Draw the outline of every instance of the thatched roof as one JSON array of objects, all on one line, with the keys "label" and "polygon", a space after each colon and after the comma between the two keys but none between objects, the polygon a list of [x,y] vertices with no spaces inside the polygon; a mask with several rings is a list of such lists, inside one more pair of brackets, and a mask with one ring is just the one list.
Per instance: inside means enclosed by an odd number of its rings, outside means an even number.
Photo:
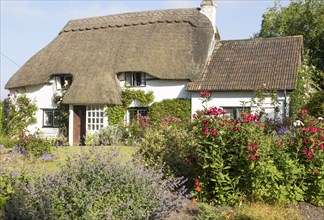
[{"label": "thatched roof", "polygon": [[300,64],[301,60],[303,45],[303,36],[290,36],[288,37],[260,38],[245,40],[240,40],[220,41],[218,45],[215,49],[209,64],[204,71],[203,75],[197,80],[188,84],[188,90],[193,91],[197,91],[208,90],[212,91],[249,90],[263,89],[270,90],[292,90],[296,88],[297,69]]},{"label": "thatched roof", "polygon": [[175,9],[130,13],[83,19],[70,21],[53,41],[30,59],[13,75],[6,85],[8,89],[46,83],[52,75],[73,74],[73,82],[65,96],[64,103],[75,104],[120,104],[120,87],[116,74],[125,71],[142,71],[161,79],[191,79],[200,74],[205,65],[210,44],[214,35],[213,28],[207,17],[200,13],[198,9]]}]

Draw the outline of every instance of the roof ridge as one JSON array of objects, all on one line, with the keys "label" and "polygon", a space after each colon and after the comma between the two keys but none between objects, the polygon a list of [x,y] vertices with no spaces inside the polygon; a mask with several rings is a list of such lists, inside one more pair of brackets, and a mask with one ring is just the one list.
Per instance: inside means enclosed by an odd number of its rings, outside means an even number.
[{"label": "roof ridge", "polygon": [[117,28],[124,27],[142,25],[154,24],[159,23],[188,23],[195,27],[205,27],[210,25],[208,18],[199,12],[197,8],[188,8],[184,9],[175,9],[153,10],[138,12],[134,12],[112,15],[81,19],[73,20],[69,21],[65,26],[59,33],[59,35],[64,32],[77,31],[82,31],[103,29],[110,28],[119,27]]},{"label": "roof ridge", "polygon": [[254,41],[258,40],[260,41],[267,40],[271,41],[281,39],[283,39],[288,38],[286,39],[293,38],[303,38],[303,35],[292,35],[290,36],[284,36],[268,37],[261,37],[246,39],[242,39],[226,40],[221,40],[220,43],[235,42],[239,42]]},{"label": "roof ridge", "polygon": [[[163,15],[187,15],[189,11],[191,12],[195,10],[197,10],[197,8],[181,8],[177,9],[170,9],[150,10],[133,12],[129,12],[100,16],[91,17],[85,18],[73,19],[68,22],[69,23],[77,23],[81,21],[96,20],[101,19],[110,20],[114,20],[118,19],[118,17],[128,18],[137,17],[147,17],[151,16],[150,12],[151,13]],[[181,11],[187,12],[187,14],[171,13],[169,12],[178,12]]]}]

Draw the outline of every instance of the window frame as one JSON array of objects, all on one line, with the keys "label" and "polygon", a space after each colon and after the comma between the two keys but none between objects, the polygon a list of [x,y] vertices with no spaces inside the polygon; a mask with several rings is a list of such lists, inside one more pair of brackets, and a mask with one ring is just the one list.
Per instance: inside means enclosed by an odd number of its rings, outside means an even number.
[{"label": "window frame", "polygon": [[[42,127],[45,128],[57,128],[60,126],[56,123],[55,122],[55,115],[56,115],[55,113],[59,111],[57,109],[43,108],[45,109],[40,109],[43,111],[42,118],[43,116],[42,121]],[[45,112],[52,112],[52,121],[51,125],[45,125]]]},{"label": "window frame", "polygon": [[[228,109],[233,110],[233,117],[230,117],[229,115],[230,118],[237,119],[241,119],[240,114],[242,111],[243,110],[249,110],[247,111],[251,112],[251,107],[234,106],[233,106],[222,106],[221,108],[227,112]],[[229,116],[225,114],[224,117],[226,117]]]},{"label": "window frame", "polygon": [[[146,87],[146,74],[145,72],[141,72],[137,71],[139,72],[124,72],[124,77],[125,85],[128,87]],[[140,74],[140,78],[138,81],[138,74]],[[137,83],[140,82],[139,84]],[[129,82],[130,80],[130,84]]]},{"label": "window frame", "polygon": [[86,131],[96,132],[105,127],[105,108],[104,106],[96,105],[91,105],[86,107]]},{"label": "window frame", "polygon": [[[147,116],[148,114],[148,107],[132,107],[127,109],[128,111],[128,122],[131,123],[135,117],[137,115],[140,114],[142,116]],[[132,111],[136,111],[136,114],[135,113],[134,116],[130,116],[133,115],[131,112]],[[145,111],[145,114],[144,115],[139,113],[141,111]]]}]

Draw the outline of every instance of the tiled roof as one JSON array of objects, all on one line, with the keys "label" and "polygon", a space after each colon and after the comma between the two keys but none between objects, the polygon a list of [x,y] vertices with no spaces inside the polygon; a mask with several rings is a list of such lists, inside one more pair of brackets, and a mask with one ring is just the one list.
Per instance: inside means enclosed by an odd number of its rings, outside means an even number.
[{"label": "tiled roof", "polygon": [[245,40],[239,40],[221,41],[215,49],[209,63],[206,67],[202,76],[193,82],[188,84],[188,90],[193,91],[209,90],[213,91],[242,90],[271,89],[284,90],[292,90],[296,87],[297,69],[300,64],[301,60],[303,45],[303,36],[290,36],[288,37],[260,38]]}]

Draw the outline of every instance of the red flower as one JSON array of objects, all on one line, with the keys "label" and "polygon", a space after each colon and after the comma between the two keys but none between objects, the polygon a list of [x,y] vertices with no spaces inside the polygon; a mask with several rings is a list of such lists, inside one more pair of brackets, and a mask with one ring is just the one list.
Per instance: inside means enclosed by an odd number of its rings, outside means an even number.
[{"label": "red flower", "polygon": [[313,173],[315,175],[316,175],[320,172],[318,170],[314,170]]},{"label": "red flower", "polygon": [[197,179],[195,179],[195,184],[196,186],[200,186],[200,181]]},{"label": "red flower", "polygon": [[196,161],[196,158],[191,155],[187,157],[188,163],[189,165],[193,165]]},{"label": "red flower", "polygon": [[278,141],[277,144],[278,146],[282,146],[283,144],[283,142],[282,141]]},{"label": "red flower", "polygon": [[231,214],[232,216],[232,211],[230,211],[226,213],[226,217],[229,218],[230,218]]},{"label": "red flower", "polygon": [[307,138],[304,138],[302,143],[305,144],[309,141],[308,140]]},{"label": "red flower", "polygon": [[253,155],[252,151],[251,153],[250,151],[247,156],[249,157],[247,158],[251,158]]},{"label": "red flower", "polygon": [[304,110],[300,110],[298,113],[299,115],[303,115],[308,114],[308,110],[306,109],[302,109]]},{"label": "red flower", "polygon": [[324,143],[321,143],[320,146],[320,150],[324,150]]},{"label": "red flower", "polygon": [[254,162],[255,161],[259,160],[260,156],[258,155],[256,155],[251,158]]},{"label": "red flower", "polygon": [[212,129],[211,133],[214,137],[215,136],[217,135],[217,131],[214,129]]}]

